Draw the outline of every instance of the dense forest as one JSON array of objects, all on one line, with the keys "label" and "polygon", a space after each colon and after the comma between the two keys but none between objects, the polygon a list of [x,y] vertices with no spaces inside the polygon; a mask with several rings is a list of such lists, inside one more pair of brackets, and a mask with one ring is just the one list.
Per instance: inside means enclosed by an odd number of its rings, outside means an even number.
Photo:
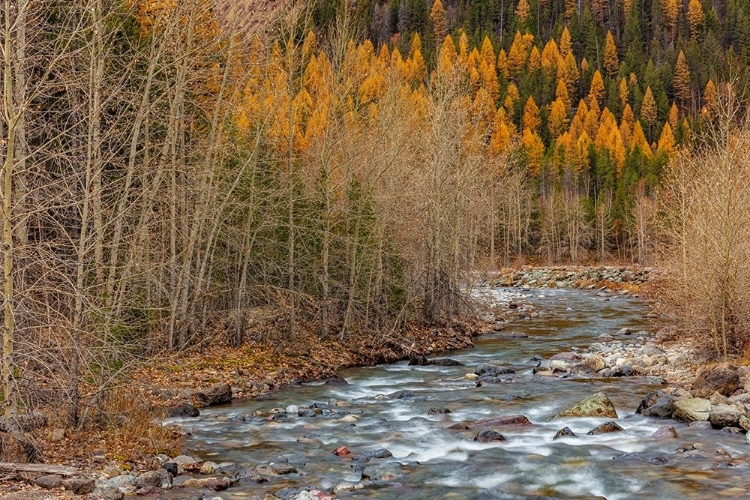
[{"label": "dense forest", "polygon": [[[746,106],[750,50],[750,10],[743,0],[550,0],[424,1],[288,3],[130,0],[6,0],[0,5],[2,181],[3,383],[7,419],[24,408],[53,404],[66,409],[57,416],[73,427],[99,419],[110,387],[125,370],[162,352],[201,348],[209,341],[239,346],[248,341],[293,341],[308,331],[325,338],[372,338],[375,343],[409,325],[446,325],[472,308],[465,293],[479,270],[526,262],[650,262],[665,233],[656,227],[659,188],[672,160],[703,143],[723,116],[721,102]],[[276,331],[247,337],[257,312],[274,315]]]}]

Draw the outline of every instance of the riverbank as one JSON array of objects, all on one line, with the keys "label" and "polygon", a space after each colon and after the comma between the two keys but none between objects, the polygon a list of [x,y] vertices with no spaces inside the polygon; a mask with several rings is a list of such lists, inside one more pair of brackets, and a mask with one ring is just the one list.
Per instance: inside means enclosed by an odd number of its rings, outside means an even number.
[{"label": "riverbank", "polygon": [[[301,325],[293,339],[275,335],[277,314],[263,310],[255,314],[242,346],[234,347],[222,340],[177,354],[155,358],[126,374],[116,391],[118,402],[108,420],[119,423],[102,429],[79,431],[51,428],[31,429],[29,434],[44,461],[73,468],[76,472],[70,477],[8,470],[0,479],[0,494],[21,499],[42,493],[47,498],[73,498],[77,495],[92,495],[96,498],[121,498],[117,488],[108,488],[104,481],[125,474],[141,474],[160,469],[167,458],[190,452],[183,445],[183,434],[174,428],[162,428],[158,422],[169,416],[196,416],[206,407],[260,397],[272,391],[307,382],[324,380],[338,384],[337,372],[346,368],[368,366],[430,356],[436,353],[453,351],[471,347],[475,338],[490,332],[502,330],[514,320],[531,318],[536,311],[516,292],[493,290],[489,296],[474,296],[477,318],[469,321],[455,321],[440,327],[423,327],[418,325],[385,331],[377,336],[348,334],[344,339],[335,334],[323,339]],[[168,487],[167,482],[158,486],[147,481],[136,488],[135,482],[122,490],[133,493],[144,487]]]},{"label": "riverbank", "polygon": [[[246,335],[250,340],[237,349],[219,341],[188,352],[159,359],[130,373],[126,382],[129,397],[136,399],[143,410],[157,416],[196,416],[205,407],[259,397],[283,387],[316,380],[328,380],[330,384],[342,383],[337,377],[338,371],[349,367],[373,365],[429,356],[472,346],[475,338],[487,333],[500,331],[519,320],[533,320],[545,314],[524,301],[523,293],[511,292],[504,287],[525,289],[544,288],[567,288],[592,290],[605,302],[609,297],[638,295],[641,286],[649,281],[652,271],[632,268],[527,268],[488,275],[472,292],[478,308],[477,320],[469,323],[459,322],[440,328],[411,328],[374,337],[352,336],[344,340],[334,337],[321,339],[301,329],[294,340],[266,335],[275,329],[272,314],[266,321],[256,320]],[[76,465],[82,470],[95,471],[93,489],[112,485],[106,482],[125,473],[141,473],[162,467],[164,461],[177,455],[191,457],[176,434],[159,448],[131,446],[130,450],[120,437],[100,435],[98,440],[82,440],[80,436],[56,430],[46,430],[37,439],[44,454],[58,463]],[[610,338],[602,337],[601,348],[591,345],[587,351],[546,361],[539,367],[540,375],[567,376],[592,367],[586,363],[594,363],[601,376],[662,376],[672,384],[680,373],[678,357],[669,352],[654,353],[650,335],[645,332],[609,332]],[[144,485],[133,483],[119,490],[135,492]],[[36,484],[36,477],[20,478],[31,485]],[[62,432],[65,438],[52,442],[51,437]],[[53,493],[65,495],[56,481]],[[108,488],[107,495],[117,497],[116,489]]]}]

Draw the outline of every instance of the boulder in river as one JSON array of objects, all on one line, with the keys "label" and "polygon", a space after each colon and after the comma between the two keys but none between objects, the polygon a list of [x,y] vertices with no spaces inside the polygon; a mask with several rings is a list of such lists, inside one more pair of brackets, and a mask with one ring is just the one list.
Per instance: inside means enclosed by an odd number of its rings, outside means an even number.
[{"label": "boulder in river", "polygon": [[186,403],[167,409],[167,415],[173,418],[198,417],[200,414],[199,410],[191,404]]},{"label": "boulder in river", "polygon": [[337,456],[345,456],[350,455],[353,453],[345,446],[340,446],[333,451],[333,454]]},{"label": "boulder in river", "polygon": [[558,431],[553,438],[553,440],[556,440],[560,438],[567,437],[577,437],[575,433],[568,427],[564,427],[564,428]]},{"label": "boulder in river", "polygon": [[221,382],[210,387],[198,390],[193,393],[193,398],[196,402],[198,406],[203,407],[229,403],[232,398],[232,392],[231,387],[228,383]]},{"label": "boulder in river", "polygon": [[603,392],[599,392],[579,402],[567,409],[557,414],[558,417],[588,417],[611,418],[618,418],[616,410],[612,402]]},{"label": "boulder in river", "polygon": [[330,385],[339,386],[348,385],[348,383],[344,378],[337,374],[331,377],[327,378],[324,383],[326,385]]},{"label": "boulder in river", "polygon": [[428,415],[431,416],[431,415],[446,414],[452,413],[450,409],[446,408],[440,408],[434,407],[436,408],[430,408],[428,411]]},{"label": "boulder in river", "polygon": [[663,426],[656,430],[651,436],[657,438],[679,438],[678,434],[675,428],[670,425],[666,425],[668,426]]},{"label": "boulder in river", "polygon": [[516,372],[509,368],[502,366],[486,363],[482,363],[476,368],[475,374],[481,377],[485,375],[493,377],[500,375],[510,374],[514,374]]},{"label": "boulder in river", "polygon": [[376,458],[385,458],[392,457],[392,453],[386,449],[382,448],[380,449],[372,450],[364,452],[354,456],[352,460],[363,462],[367,462],[371,459]]},{"label": "boulder in river", "polygon": [[719,404],[710,406],[709,420],[713,427],[720,429],[726,427],[738,427],[740,424],[740,419],[743,415],[743,412],[735,406],[726,404]]},{"label": "boulder in river", "polygon": [[622,432],[625,430],[615,422],[611,421],[600,425],[589,431],[586,435],[598,435],[617,432]]},{"label": "boulder in river", "polygon": [[503,416],[479,420],[469,424],[470,429],[485,429],[493,427],[505,426],[522,427],[529,427],[533,425],[525,415],[506,415]]},{"label": "boulder in river", "polygon": [[486,429],[481,431],[475,436],[474,441],[482,443],[496,442],[505,441],[505,437],[497,431]]},{"label": "boulder in river", "polygon": [[676,401],[674,405],[675,409],[674,408],[673,418],[689,422],[700,421],[708,421],[712,404],[707,399],[699,398],[687,398]]},{"label": "boulder in river", "polygon": [[362,479],[380,480],[389,481],[396,479],[403,476],[402,467],[398,462],[387,462],[379,465],[366,467],[362,472]]},{"label": "boulder in river", "polygon": [[691,390],[693,396],[697,398],[704,398],[708,397],[715,392],[725,396],[730,396],[738,389],[742,387],[739,371],[735,367],[727,366],[721,366],[703,369],[692,383]]}]

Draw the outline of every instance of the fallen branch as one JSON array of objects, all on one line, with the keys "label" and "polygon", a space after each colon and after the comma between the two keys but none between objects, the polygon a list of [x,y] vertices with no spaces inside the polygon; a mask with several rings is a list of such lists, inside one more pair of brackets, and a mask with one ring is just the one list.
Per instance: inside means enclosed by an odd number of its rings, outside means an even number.
[{"label": "fallen branch", "polygon": [[49,474],[56,474],[66,476],[71,476],[79,474],[79,470],[73,467],[59,465],[39,464],[0,462],[0,470],[16,472],[25,472]]}]

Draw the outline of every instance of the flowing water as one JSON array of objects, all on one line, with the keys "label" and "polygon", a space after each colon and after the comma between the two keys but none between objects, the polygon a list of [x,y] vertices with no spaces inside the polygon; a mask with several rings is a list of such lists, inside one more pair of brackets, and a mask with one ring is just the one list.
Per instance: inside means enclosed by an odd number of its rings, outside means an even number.
[{"label": "flowing water", "polygon": [[[338,457],[331,452],[342,445],[357,453],[385,447],[394,457],[370,460],[367,466],[396,461],[403,465],[403,477],[389,481],[376,481],[355,492],[338,494],[338,498],[450,499],[521,498],[605,498],[609,500],[639,498],[679,499],[688,498],[750,498],[750,469],[745,454],[750,448],[743,435],[696,428],[669,420],[651,419],[633,414],[642,396],[660,385],[650,378],[551,378],[532,375],[533,356],[546,357],[576,347],[584,350],[601,333],[612,333],[624,327],[646,329],[644,303],[621,296],[606,300],[592,292],[565,290],[526,291],[527,299],[545,313],[543,317],[511,324],[507,331],[528,334],[528,338],[508,339],[490,335],[477,339],[474,348],[444,354],[467,366],[408,366],[406,362],[342,371],[349,386],[313,384],[273,392],[264,398],[205,410],[198,419],[176,421],[193,432],[188,446],[205,460],[234,462],[246,467],[288,460],[300,473],[276,478],[262,485],[238,485],[216,496],[228,499],[260,498],[283,487],[313,485],[325,491],[343,482],[358,482],[361,475],[351,458]],[[609,419],[549,417],[595,392],[604,391],[616,406],[623,432],[589,437],[586,432]],[[446,429],[451,423],[519,413],[533,421],[532,427],[498,429],[507,439],[503,442],[481,444],[472,440],[476,432]],[[337,407],[355,414],[357,422],[342,422],[339,417],[291,417],[271,422],[255,413],[334,400],[349,406]],[[482,362],[500,363],[517,371],[510,382],[478,387],[462,378]],[[657,439],[649,436],[666,423],[676,426],[678,439]],[[579,436],[552,441],[555,433],[566,425]],[[432,407],[448,408],[453,413],[427,416]],[[397,399],[404,390],[412,393],[414,398]]]}]

